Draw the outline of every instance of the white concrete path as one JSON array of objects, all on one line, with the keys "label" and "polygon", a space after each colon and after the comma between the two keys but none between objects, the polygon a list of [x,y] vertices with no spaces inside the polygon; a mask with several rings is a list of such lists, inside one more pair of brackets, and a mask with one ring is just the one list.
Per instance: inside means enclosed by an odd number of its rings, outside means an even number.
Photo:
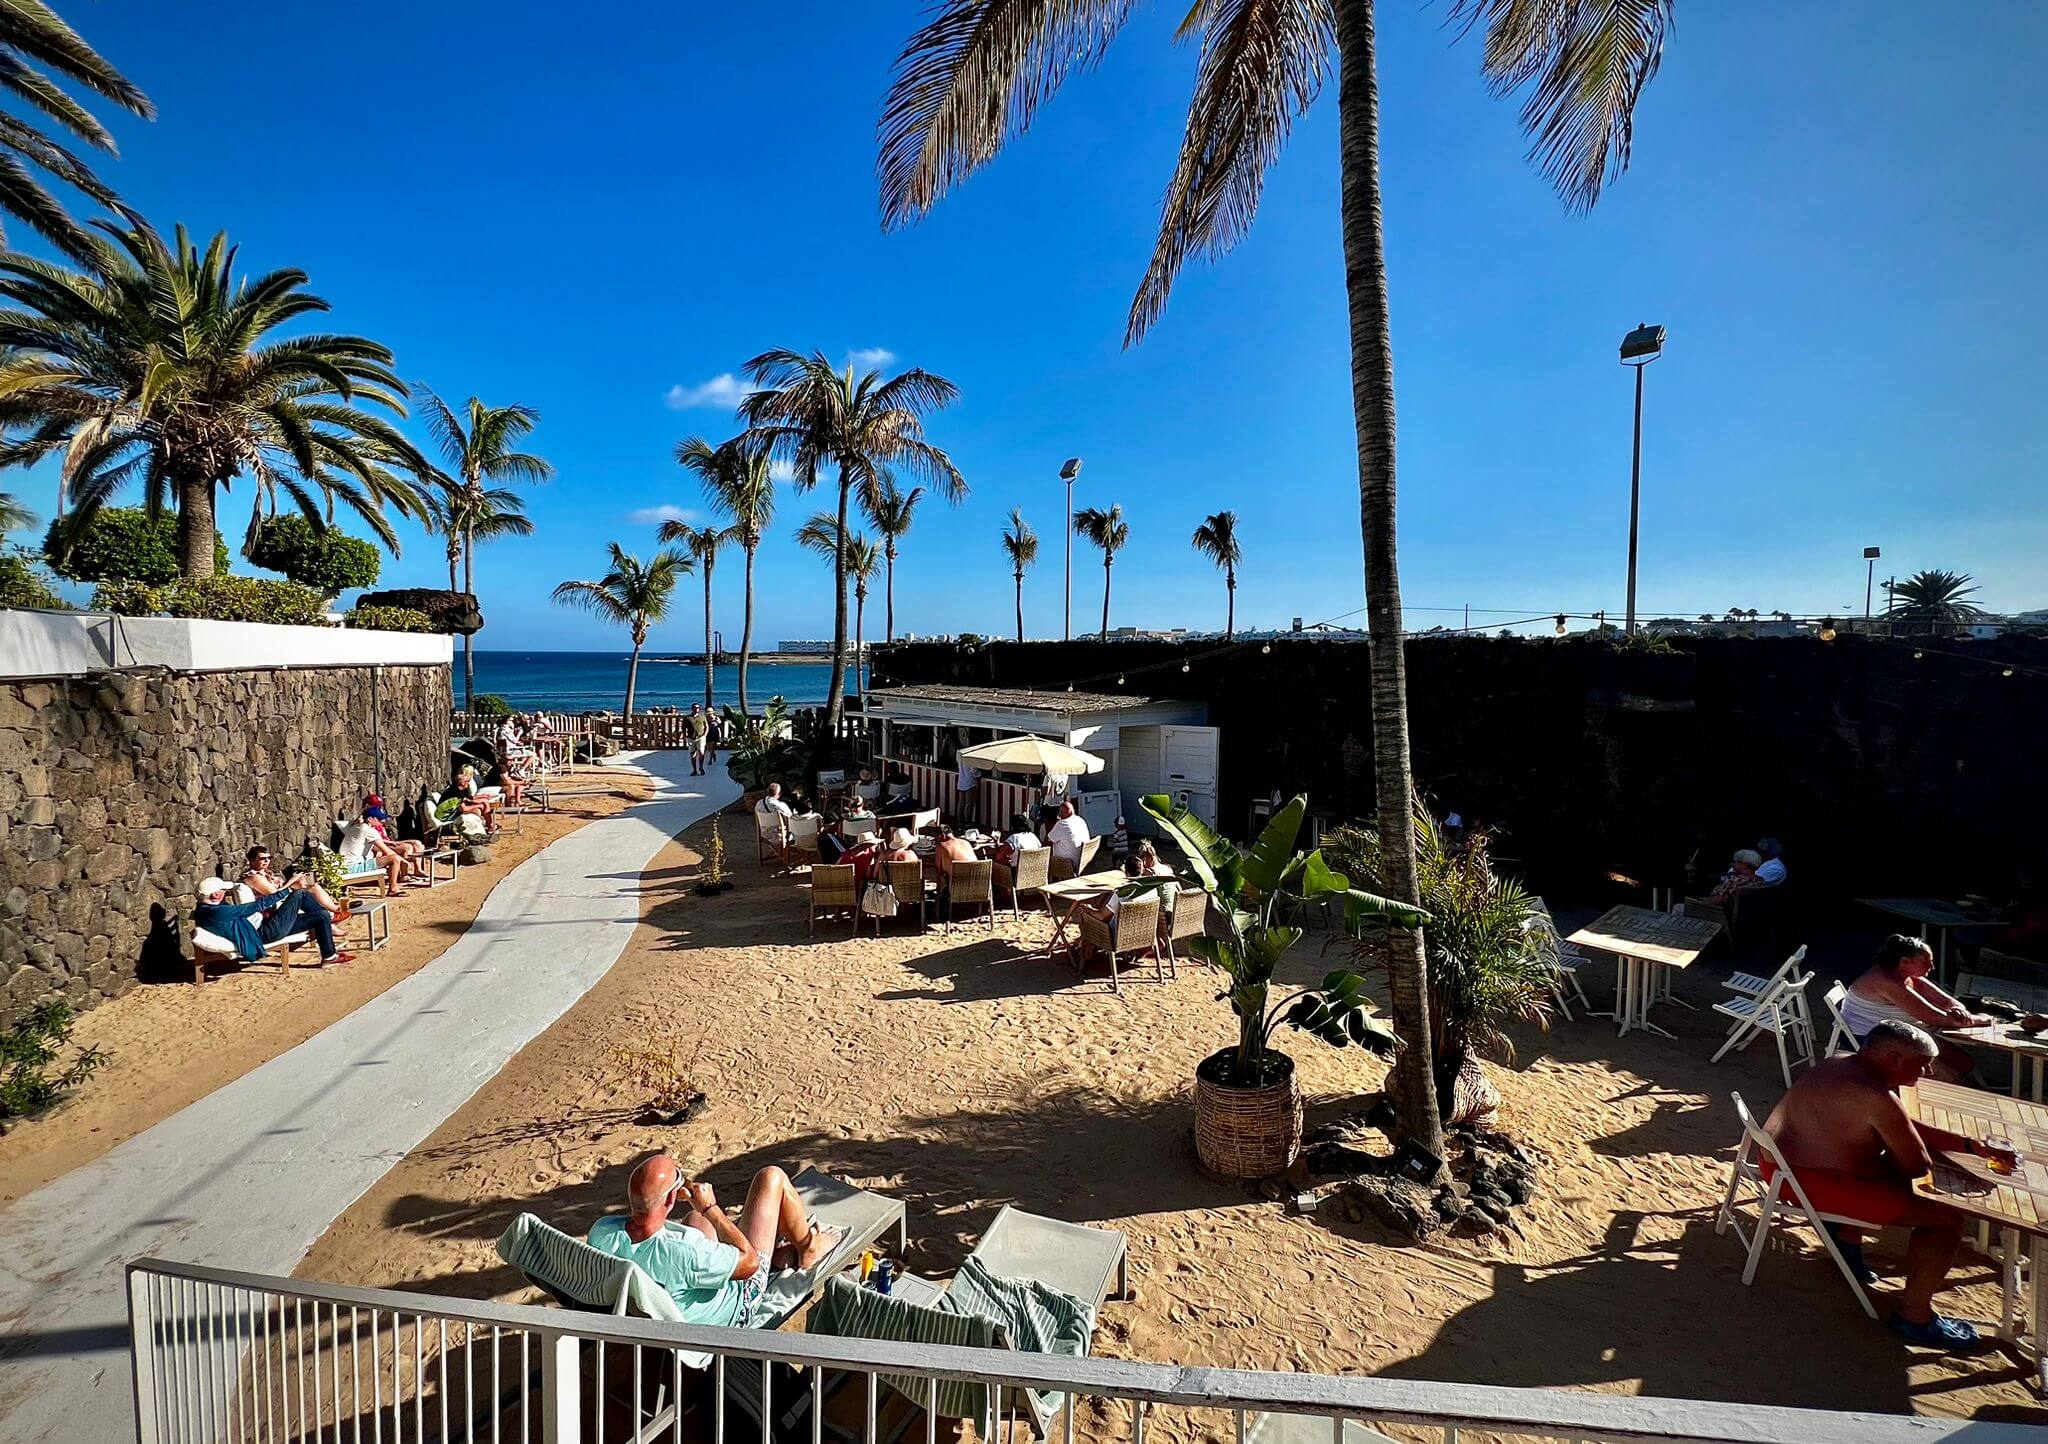
[{"label": "white concrete path", "polygon": [[0,1212],[0,1439],[12,1444],[134,1438],[122,1266],[141,1256],[287,1275],[332,1221],[603,977],[621,954],[639,918],[641,872],[671,836],[739,796],[725,774],[690,779],[686,753],[671,750],[636,758],[660,784],[650,800],[563,837],[505,876],[489,895],[475,923],[443,956],[306,1042]]}]

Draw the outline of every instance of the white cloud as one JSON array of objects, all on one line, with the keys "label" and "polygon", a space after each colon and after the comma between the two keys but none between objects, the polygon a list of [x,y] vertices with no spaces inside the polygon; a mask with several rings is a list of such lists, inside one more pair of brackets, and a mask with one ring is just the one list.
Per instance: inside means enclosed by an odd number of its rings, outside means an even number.
[{"label": "white cloud", "polygon": [[770,461],[769,473],[772,480],[779,483],[793,483],[796,478],[795,470],[791,462],[778,458]]},{"label": "white cloud", "polygon": [[855,348],[849,352],[849,362],[859,371],[877,370],[886,368],[896,360],[895,353],[887,348],[877,347]]},{"label": "white cloud", "polygon": [[664,401],[669,408],[678,410],[699,408],[734,409],[748,395],[756,389],[744,382],[733,373],[722,373],[699,385],[691,386],[675,384],[665,393]]},{"label": "white cloud", "polygon": [[629,513],[626,519],[629,524],[650,526],[672,521],[694,521],[699,514],[695,511],[670,504],[639,508]]}]

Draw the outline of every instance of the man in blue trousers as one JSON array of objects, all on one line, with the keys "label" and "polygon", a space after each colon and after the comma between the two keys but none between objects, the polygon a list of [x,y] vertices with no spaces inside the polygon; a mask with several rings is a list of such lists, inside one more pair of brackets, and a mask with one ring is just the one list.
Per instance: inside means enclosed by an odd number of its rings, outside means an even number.
[{"label": "man in blue trousers", "polygon": [[351,962],[355,955],[337,950],[332,927],[332,916],[303,889],[289,884],[277,892],[245,902],[231,900],[237,896],[234,885],[219,877],[209,877],[199,886],[194,925],[233,943],[239,956],[248,963],[264,960],[266,945],[300,932],[311,933],[320,950],[322,964]]}]

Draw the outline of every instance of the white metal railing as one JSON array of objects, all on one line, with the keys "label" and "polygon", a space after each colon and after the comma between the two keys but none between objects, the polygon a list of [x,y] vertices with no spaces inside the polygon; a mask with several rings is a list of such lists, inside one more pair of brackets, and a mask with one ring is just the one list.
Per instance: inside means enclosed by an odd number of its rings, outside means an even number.
[{"label": "white metal railing", "polygon": [[[616,1316],[324,1284],[141,1259],[128,1267],[128,1289],[138,1444],[400,1444],[417,1441],[565,1444],[751,1439],[767,1444],[882,1444],[883,1402],[908,1386],[935,1404],[942,1380],[985,1385],[1006,1407],[977,1421],[982,1439],[1034,1433],[1008,1391],[1029,1388],[1092,1402],[1082,1433],[1144,1444],[1147,1430],[1174,1425],[1164,1437],[1320,1443],[1359,1444],[1345,1420],[1400,1427],[1410,1435],[1455,1444],[1462,1429],[1504,1439],[1782,1444],[1920,1444],[1967,1437],[1971,1444],[2040,1444],[2048,1430],[2006,1424],[1363,1377],[1258,1372],[667,1324]],[[1077,1408],[1064,1407],[1051,1424],[1063,1444],[1075,1444]],[[925,1408],[923,1438],[936,1444],[938,1413]],[[708,1370],[688,1367],[683,1350],[712,1355]]]}]

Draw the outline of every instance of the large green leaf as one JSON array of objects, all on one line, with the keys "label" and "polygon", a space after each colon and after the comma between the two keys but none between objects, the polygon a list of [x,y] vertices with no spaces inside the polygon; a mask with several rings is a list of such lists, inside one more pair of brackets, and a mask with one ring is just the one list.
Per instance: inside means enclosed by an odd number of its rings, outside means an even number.
[{"label": "large green leaf", "polygon": [[1429,913],[1417,907],[1356,889],[1346,889],[1344,905],[1347,931],[1356,936],[1364,923],[1370,920],[1410,928],[1423,927],[1432,920]]},{"label": "large green leaf", "polygon": [[1243,881],[1265,898],[1278,889],[1295,856],[1294,845],[1306,813],[1307,804],[1305,795],[1297,794],[1270,819],[1241,865]]},{"label": "large green leaf", "polygon": [[1235,898],[1238,854],[1236,847],[1217,833],[1189,808],[1164,793],[1141,797],[1141,806],[1172,835],[1186,856],[1187,864],[1205,890],[1228,901]]},{"label": "large green leaf", "polygon": [[1328,866],[1320,849],[1308,854],[1303,860],[1298,890],[1303,899],[1350,891],[1349,880],[1345,875],[1336,872]]}]

